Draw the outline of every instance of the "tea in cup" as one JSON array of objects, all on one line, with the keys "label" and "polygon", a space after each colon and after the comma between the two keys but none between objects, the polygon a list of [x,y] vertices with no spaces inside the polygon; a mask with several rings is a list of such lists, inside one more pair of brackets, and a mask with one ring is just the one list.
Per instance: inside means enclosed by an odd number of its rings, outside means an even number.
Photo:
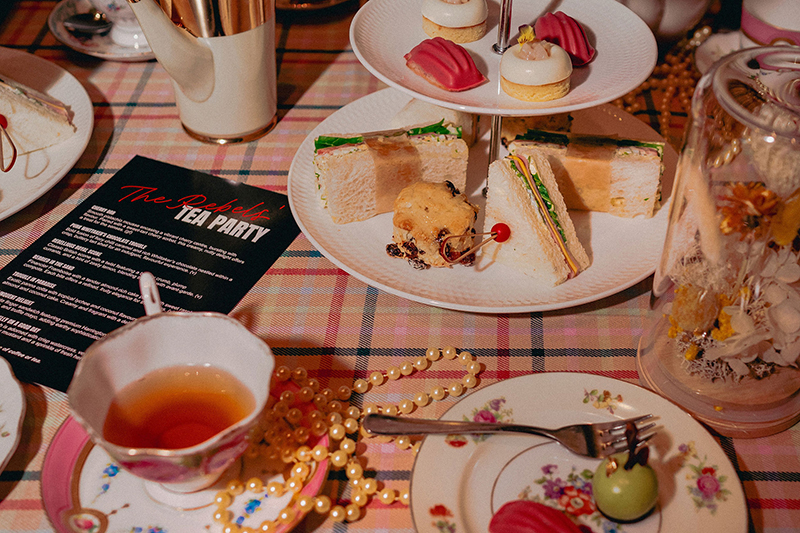
[{"label": "tea in cup", "polygon": [[80,360],[67,393],[71,411],[97,445],[101,446],[119,465],[140,478],[161,486],[148,486],[149,493],[192,493],[211,486],[242,455],[259,423],[269,395],[270,380],[275,364],[270,348],[233,318],[217,313],[180,313],[166,312],[145,316],[111,332],[91,345]]}]

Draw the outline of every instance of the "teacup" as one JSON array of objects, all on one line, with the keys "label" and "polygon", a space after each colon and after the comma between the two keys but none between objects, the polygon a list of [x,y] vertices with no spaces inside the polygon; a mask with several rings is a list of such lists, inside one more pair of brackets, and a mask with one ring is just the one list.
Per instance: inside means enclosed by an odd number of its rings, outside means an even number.
[{"label": "teacup", "polygon": [[796,0],[743,0],[741,26],[741,46],[744,48],[760,46],[785,45],[791,45],[800,46],[800,6]]},{"label": "teacup", "polygon": [[[94,342],[82,356],[67,392],[71,412],[87,431],[94,442],[105,450],[121,466],[136,476],[158,484],[171,493],[192,493],[211,486],[244,452],[260,422],[269,394],[270,379],[275,365],[271,349],[235,319],[218,313],[158,312],[135,320]],[[193,408],[185,403],[208,397],[204,392],[211,380],[214,384],[214,394],[228,402],[219,415],[228,416],[234,403],[241,412],[239,420],[217,420],[226,427],[213,427],[211,410],[216,410],[221,405],[210,405],[195,410],[200,417],[171,420],[175,414],[191,414]],[[149,312],[160,307],[160,300],[145,292],[144,299]],[[161,386],[173,389],[168,395],[155,393]],[[147,410],[152,410],[153,423],[146,421]],[[167,396],[176,408],[169,408]],[[177,381],[182,384],[176,392]]]}]

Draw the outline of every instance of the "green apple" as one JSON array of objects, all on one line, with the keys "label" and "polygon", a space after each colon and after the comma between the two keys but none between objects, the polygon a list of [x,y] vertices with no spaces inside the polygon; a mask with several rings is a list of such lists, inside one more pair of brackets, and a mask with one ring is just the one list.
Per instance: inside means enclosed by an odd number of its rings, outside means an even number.
[{"label": "green apple", "polygon": [[602,513],[611,519],[622,522],[629,522],[638,520],[648,514],[656,505],[658,498],[658,484],[655,471],[648,465],[635,464],[631,470],[626,470],[624,466],[628,458],[628,453],[620,453],[603,460],[594,473],[592,488],[596,506]]}]

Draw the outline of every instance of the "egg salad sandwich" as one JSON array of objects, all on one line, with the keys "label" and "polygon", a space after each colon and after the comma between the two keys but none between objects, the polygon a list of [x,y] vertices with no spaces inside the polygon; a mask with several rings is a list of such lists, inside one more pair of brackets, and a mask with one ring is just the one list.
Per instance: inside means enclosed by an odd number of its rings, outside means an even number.
[{"label": "egg salad sandwich", "polygon": [[511,236],[503,243],[489,242],[484,246],[481,262],[498,262],[539,280],[546,286],[556,286],[576,276],[590,265],[590,260],[578,237],[545,155],[533,151],[523,157],[511,155],[493,162],[489,168],[484,227],[491,227],[502,222],[509,226]]},{"label": "egg salad sandwich", "polygon": [[392,211],[394,202],[401,190],[415,182],[441,183],[449,180],[457,190],[464,190],[467,176],[468,148],[461,135],[461,129],[443,121],[415,128],[358,134],[331,134],[316,137],[313,162],[320,199],[335,223],[342,224],[367,219],[379,214]]},{"label": "egg salad sandwich", "polygon": [[606,212],[619,217],[630,218],[641,215],[647,218],[651,218],[660,206],[663,166],[664,143],[584,134],[558,133],[540,130],[529,130],[508,144],[509,152],[524,157],[534,150],[546,155],[568,208],[573,209]]}]

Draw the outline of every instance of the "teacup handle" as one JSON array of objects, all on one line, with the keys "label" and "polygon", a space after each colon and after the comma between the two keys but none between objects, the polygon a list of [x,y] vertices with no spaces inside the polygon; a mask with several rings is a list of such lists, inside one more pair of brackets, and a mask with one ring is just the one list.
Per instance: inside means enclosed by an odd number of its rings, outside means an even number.
[{"label": "teacup handle", "polygon": [[140,292],[146,315],[153,315],[162,312],[162,306],[160,296],[155,278],[151,272],[142,272],[139,279]]}]

